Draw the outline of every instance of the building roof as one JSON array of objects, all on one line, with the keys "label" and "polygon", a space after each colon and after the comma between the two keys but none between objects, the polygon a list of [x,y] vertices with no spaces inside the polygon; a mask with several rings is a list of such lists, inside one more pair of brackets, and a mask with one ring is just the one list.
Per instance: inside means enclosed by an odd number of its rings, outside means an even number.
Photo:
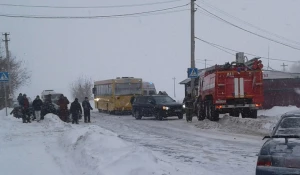
[{"label": "building roof", "polygon": [[188,84],[191,80],[192,79],[188,78],[184,80],[179,83],[180,84]]}]

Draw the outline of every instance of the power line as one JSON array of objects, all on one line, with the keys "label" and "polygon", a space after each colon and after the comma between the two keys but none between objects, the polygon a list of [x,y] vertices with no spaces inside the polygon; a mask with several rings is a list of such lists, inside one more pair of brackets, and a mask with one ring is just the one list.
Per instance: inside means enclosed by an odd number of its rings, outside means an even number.
[{"label": "power line", "polygon": [[46,16],[32,15],[28,15],[10,14],[0,14],[0,17],[19,18],[25,18],[44,19],[90,19],[105,18],[122,17],[138,15],[148,14],[153,13],[166,11],[174,9],[177,9],[189,5],[189,2],[188,4],[177,6],[161,9],[154,10],[150,11],[137,12],[133,13],[119,14],[109,15],[105,15],[87,16]]},{"label": "power line", "polygon": [[[225,50],[229,50],[235,52],[235,53],[240,52],[242,52],[237,50],[236,50],[225,47],[214,43],[212,43],[197,37],[195,37],[196,39],[201,41],[216,48],[225,52],[231,55],[236,55],[232,53]],[[299,63],[299,61],[286,60],[282,59],[269,58],[267,57],[259,56],[255,54],[244,52],[247,56],[248,55],[256,57],[260,57],[260,58],[272,60],[277,61],[282,61],[295,63]]]},{"label": "power line", "polygon": [[266,30],[261,28],[246,21],[234,16],[233,15],[226,12],[214,6],[203,0],[200,0],[200,4],[201,3],[208,6],[208,7],[213,9],[227,16],[243,23],[256,29],[268,34],[276,37],[290,42],[295,44],[300,45],[300,42],[295,41],[284,37],[279,35]]},{"label": "power line", "polygon": [[35,8],[54,8],[71,9],[87,9],[106,8],[115,8],[132,7],[148,6],[160,4],[164,4],[176,2],[183,1],[181,0],[170,0],[168,1],[162,1],[149,3],[137,4],[120,5],[116,5],[100,6],[54,6],[36,5],[31,5],[15,4],[11,4],[1,3],[0,6],[17,7]]},{"label": "power line", "polygon": [[249,33],[257,36],[271,41],[285,46],[288,47],[292,48],[296,50],[300,50],[300,48],[295,47],[279,41],[267,37],[256,33],[243,28],[228,21],[210,12],[204,8],[196,4],[197,6],[206,12],[213,16],[213,17],[218,19],[234,27]]}]

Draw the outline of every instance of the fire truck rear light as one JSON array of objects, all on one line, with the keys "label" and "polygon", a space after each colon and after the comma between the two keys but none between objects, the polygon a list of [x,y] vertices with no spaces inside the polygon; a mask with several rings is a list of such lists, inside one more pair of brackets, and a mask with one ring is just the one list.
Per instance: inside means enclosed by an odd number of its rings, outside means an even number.
[{"label": "fire truck rear light", "polygon": [[217,109],[221,109],[222,108],[221,104],[220,106],[216,106]]},{"label": "fire truck rear light", "polygon": [[255,104],[256,107],[261,107],[263,105],[259,104]]}]

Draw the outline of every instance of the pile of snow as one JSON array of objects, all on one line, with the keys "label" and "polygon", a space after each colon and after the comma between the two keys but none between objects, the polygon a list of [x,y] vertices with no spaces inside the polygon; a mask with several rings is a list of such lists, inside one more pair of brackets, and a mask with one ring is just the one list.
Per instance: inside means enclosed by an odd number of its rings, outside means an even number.
[{"label": "pile of snow", "polygon": [[299,110],[299,108],[292,106],[286,107],[276,106],[271,109],[267,110],[259,110],[258,113],[258,118],[256,119],[233,117],[226,115],[225,115],[221,118],[220,118],[219,122],[213,122],[207,119],[199,122],[195,126],[202,129],[212,129],[242,134],[261,135],[265,135],[270,134],[270,133],[280,118],[284,113],[292,111]]},{"label": "pile of snow", "polygon": [[[22,119],[17,119],[12,116],[1,116],[0,129],[0,169],[3,174],[13,174],[36,175],[41,174],[46,175],[50,175],[54,174],[59,175],[115,175],[119,174],[126,175],[146,175],[179,174],[171,164],[161,161],[160,155],[154,155],[154,153],[147,149],[125,141],[120,138],[117,134],[94,125],[84,124],[75,125],[62,122],[59,117],[53,114],[47,114],[41,122],[32,121],[32,123],[22,123]],[[19,168],[13,168],[17,162]],[[3,109],[0,113],[3,114]]]},{"label": "pile of snow", "polygon": [[71,124],[63,122],[58,116],[51,113],[48,114],[44,116],[44,120],[43,120],[40,122],[42,126],[46,129],[53,130],[62,130],[67,129],[72,127]]},{"label": "pile of snow", "polygon": [[196,127],[203,129],[215,129],[223,131],[241,134],[261,135],[265,135],[269,134],[272,129],[276,123],[276,122],[268,120],[262,119],[257,119],[241,118],[233,117],[226,115],[222,117],[224,118],[220,118],[219,122],[214,122],[206,119],[206,120],[201,121],[196,124]]},{"label": "pile of snow", "polygon": [[282,115],[287,112],[298,110],[300,109],[295,106],[286,106],[288,107],[282,106],[276,106],[272,108],[267,110],[260,110],[259,109],[258,114],[261,118],[264,117],[272,117],[278,120],[281,116]]},{"label": "pile of snow", "polygon": [[79,173],[92,174],[96,174],[100,173],[102,175],[118,174],[127,175],[141,175],[139,174],[148,175],[162,174],[166,173],[169,174],[170,172],[164,170],[163,166],[170,166],[159,160],[151,151],[127,142],[118,137],[118,135],[109,131],[94,125],[91,125],[87,127],[73,129],[67,132],[65,132],[59,140],[59,143],[66,153],[68,157],[74,161],[76,167],[82,167]]}]

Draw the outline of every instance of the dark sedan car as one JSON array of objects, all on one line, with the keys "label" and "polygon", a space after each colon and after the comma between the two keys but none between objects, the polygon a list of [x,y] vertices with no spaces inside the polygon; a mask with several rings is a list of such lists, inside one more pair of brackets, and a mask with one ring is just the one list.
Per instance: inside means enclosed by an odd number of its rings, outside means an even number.
[{"label": "dark sedan car", "polygon": [[173,116],[178,116],[179,120],[183,118],[183,111],[185,106],[177,102],[167,95],[148,95],[144,96],[137,96],[134,101],[133,104],[133,112],[134,116],[136,119],[140,119],[144,116],[145,117],[150,117],[155,116],[155,118],[159,120],[163,120],[165,118]]},{"label": "dark sedan car", "polygon": [[283,115],[274,128],[270,136],[263,137],[268,139],[264,144],[261,149],[258,155],[257,165],[256,170],[256,175],[300,175],[300,111],[296,111],[294,112],[290,112]]}]

